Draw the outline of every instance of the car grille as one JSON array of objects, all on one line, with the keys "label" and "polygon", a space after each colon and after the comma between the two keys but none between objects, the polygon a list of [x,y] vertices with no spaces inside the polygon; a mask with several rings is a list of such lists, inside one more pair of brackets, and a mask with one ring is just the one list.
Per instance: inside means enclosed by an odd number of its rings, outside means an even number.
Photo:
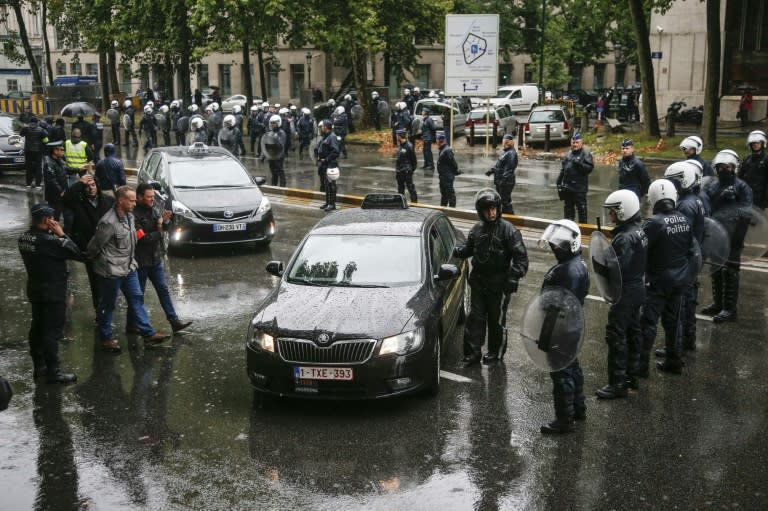
[{"label": "car grille", "polygon": [[294,363],[329,364],[361,364],[366,362],[371,356],[377,341],[370,339],[340,340],[326,347],[322,347],[310,340],[286,338],[278,338],[278,350],[281,357],[284,361]]},{"label": "car grille", "polygon": [[233,222],[249,218],[253,211],[254,210],[244,210],[236,211],[232,210],[233,216],[229,218],[225,218],[223,208],[218,210],[198,210],[197,213],[206,220],[220,222],[218,221]]}]

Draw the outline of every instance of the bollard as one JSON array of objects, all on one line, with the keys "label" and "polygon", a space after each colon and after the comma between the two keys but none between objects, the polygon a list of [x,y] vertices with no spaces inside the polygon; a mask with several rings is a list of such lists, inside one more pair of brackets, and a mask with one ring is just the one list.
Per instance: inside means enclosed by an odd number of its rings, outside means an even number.
[{"label": "bollard", "polygon": [[493,146],[494,150],[498,148],[498,142],[497,138],[498,134],[498,128],[496,124],[494,122],[492,133]]},{"label": "bollard", "polygon": [[550,124],[545,124],[545,129],[544,151],[545,152],[549,152],[550,150]]},{"label": "bollard", "polygon": [[519,151],[522,147],[523,149],[524,139],[524,133],[523,126],[519,124],[517,125],[518,137],[517,147]]},{"label": "bollard", "polygon": [[469,143],[470,147],[474,147],[475,130],[475,126],[473,121],[470,124],[470,136]]}]

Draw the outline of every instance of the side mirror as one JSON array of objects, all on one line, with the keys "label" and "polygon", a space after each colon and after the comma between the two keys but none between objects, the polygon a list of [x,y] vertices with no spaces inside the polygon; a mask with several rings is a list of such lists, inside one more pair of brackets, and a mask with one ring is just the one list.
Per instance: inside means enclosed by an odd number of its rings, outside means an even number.
[{"label": "side mirror", "polygon": [[452,280],[458,278],[460,274],[460,272],[457,266],[453,264],[442,264],[437,274],[433,277],[435,281],[441,281]]},{"label": "side mirror", "polygon": [[254,177],[253,179],[256,185],[257,184],[259,186],[265,185],[267,181],[265,177],[264,177],[258,176],[260,177]]},{"label": "side mirror", "polygon": [[266,267],[266,271],[270,274],[278,277],[282,277],[284,270],[283,263],[280,261],[269,261]]}]

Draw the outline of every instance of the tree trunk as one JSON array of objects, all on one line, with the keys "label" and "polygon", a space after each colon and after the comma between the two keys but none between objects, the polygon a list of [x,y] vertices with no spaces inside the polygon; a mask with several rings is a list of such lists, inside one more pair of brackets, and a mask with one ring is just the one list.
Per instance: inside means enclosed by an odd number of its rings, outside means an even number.
[{"label": "tree trunk", "polygon": [[53,84],[54,76],[51,62],[50,45],[47,35],[47,0],[41,0],[41,18],[43,25],[41,28],[42,39],[43,43],[45,58],[45,64],[48,80],[47,85],[52,86]]},{"label": "tree trunk", "polygon": [[702,130],[704,146],[710,148],[716,148],[716,134],[718,110],[718,106],[720,99],[720,70],[721,48],[720,17],[720,0],[706,0],[707,48],[706,68]]},{"label": "tree trunk", "polygon": [[14,11],[19,31],[19,37],[22,43],[24,50],[32,75],[33,82],[32,87],[34,93],[42,93],[42,80],[39,68],[33,54],[26,28],[21,7],[21,0],[13,0],[10,2]]},{"label": "tree trunk", "polygon": [[111,42],[108,52],[108,67],[110,90],[111,95],[116,96],[120,94],[120,84],[118,80],[118,67],[115,48],[114,47],[114,42]]},{"label": "tree trunk", "polygon": [[99,62],[99,77],[101,88],[102,104],[96,108],[104,111],[106,110],[106,106],[110,104],[110,90],[109,75],[107,55],[107,51],[103,50],[98,52]]},{"label": "tree trunk", "polygon": [[259,71],[259,76],[261,92],[263,97],[264,101],[268,101],[268,97],[264,69],[263,46],[260,44],[257,49],[257,60]]},{"label": "tree trunk", "polygon": [[244,79],[243,83],[244,87],[244,94],[247,98],[247,103],[243,115],[250,115],[250,107],[253,103],[253,87],[252,78],[250,70],[251,65],[250,60],[250,47],[248,41],[243,41],[242,52],[242,59],[243,63],[241,72]]},{"label": "tree trunk", "polygon": [[651,57],[648,25],[642,0],[628,0],[634,33],[637,45],[638,61],[641,77],[643,101],[644,133],[649,136],[656,137],[660,135],[656,102],[656,95],[652,62]]},{"label": "tree trunk", "polygon": [[[352,60],[354,76],[354,85],[357,92],[357,97],[358,101],[363,107],[364,112],[360,120],[360,127],[364,129],[368,127],[369,96],[367,86],[367,69],[368,55],[364,48],[355,48],[352,56]],[[349,114],[351,120],[351,111]]]}]

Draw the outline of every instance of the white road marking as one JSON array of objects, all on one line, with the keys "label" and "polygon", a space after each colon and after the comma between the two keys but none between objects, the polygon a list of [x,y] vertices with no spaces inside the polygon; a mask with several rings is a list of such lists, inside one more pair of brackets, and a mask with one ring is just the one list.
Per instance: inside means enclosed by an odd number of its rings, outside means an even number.
[{"label": "white road marking", "polygon": [[441,370],[440,372],[440,376],[449,380],[464,383],[468,383],[473,381],[472,379],[456,374]]}]

